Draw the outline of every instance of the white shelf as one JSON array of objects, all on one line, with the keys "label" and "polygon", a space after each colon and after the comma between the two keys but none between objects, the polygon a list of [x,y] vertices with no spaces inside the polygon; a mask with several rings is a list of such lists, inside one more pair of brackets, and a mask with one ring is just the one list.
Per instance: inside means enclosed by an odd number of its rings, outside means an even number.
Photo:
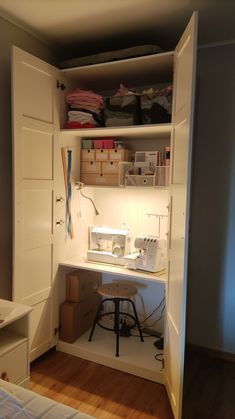
[{"label": "white shelf", "polygon": [[115,353],[116,336],[115,336],[114,332],[104,330],[97,325],[94,332],[93,337],[91,342],[88,342],[90,331],[87,332],[72,344],[60,340],[57,345],[57,350],[110,367],[128,373],[159,383],[164,383],[164,377],[162,371],[162,363],[155,360],[155,354],[164,352],[155,348],[153,344],[157,339],[153,337],[148,337],[144,339],[144,342],[141,342],[139,337],[120,337],[119,344],[119,350],[120,356],[116,358]]},{"label": "white shelf", "polygon": [[133,87],[142,85],[151,84],[156,83],[156,79],[158,83],[167,82],[171,82],[173,78],[173,62],[174,52],[170,51],[164,53],[154,54],[126,59],[119,60],[91,65],[82,66],[73,68],[63,69],[62,73],[68,75],[70,80],[79,81],[80,86],[94,90],[100,91],[112,88],[119,88],[120,82],[129,87]]},{"label": "white shelf", "polygon": [[154,125],[156,124],[130,126],[116,127],[108,127],[76,129],[63,129],[59,132],[64,135],[68,135],[73,136],[94,138],[111,136],[120,137],[125,137],[134,138],[142,136],[148,137],[152,137],[155,139],[159,138],[160,139],[166,139],[164,138],[170,139],[172,124],[162,124]]},{"label": "white shelf", "polygon": [[11,351],[11,350],[25,342],[27,342],[27,338],[7,330],[4,329],[0,331],[0,356],[1,356]]},{"label": "white shelf", "polygon": [[32,311],[31,307],[16,303],[11,301],[0,299],[0,315],[1,313],[1,308],[5,316],[3,321],[0,322],[0,329],[5,327],[10,324],[23,317]]},{"label": "white shelf", "polygon": [[162,283],[166,283],[167,279],[165,270],[155,274],[139,271],[128,269],[124,267],[117,266],[110,264],[101,263],[93,262],[88,262],[84,259],[80,259],[75,257],[70,259],[60,262],[60,266],[83,269],[97,272],[114,274],[121,277],[127,277],[138,278],[150,281]]}]

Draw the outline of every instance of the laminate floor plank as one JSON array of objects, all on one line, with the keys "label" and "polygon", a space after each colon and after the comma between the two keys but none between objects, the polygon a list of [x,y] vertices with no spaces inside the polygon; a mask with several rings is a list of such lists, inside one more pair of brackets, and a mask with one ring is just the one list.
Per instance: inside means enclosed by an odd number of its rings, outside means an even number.
[{"label": "laminate floor plank", "polygon": [[86,413],[93,415],[99,419],[119,419],[123,418],[132,419],[173,419],[173,416],[165,389],[163,385],[156,383],[107,367],[60,352],[50,351],[48,353],[31,364],[31,376],[30,387],[33,391],[62,403],[69,405]]}]

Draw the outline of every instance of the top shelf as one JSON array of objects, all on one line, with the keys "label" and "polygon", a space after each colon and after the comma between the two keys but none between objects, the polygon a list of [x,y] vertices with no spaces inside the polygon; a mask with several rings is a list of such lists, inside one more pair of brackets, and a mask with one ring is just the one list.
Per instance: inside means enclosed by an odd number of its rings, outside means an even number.
[{"label": "top shelf", "polygon": [[145,136],[164,139],[166,138],[170,138],[172,126],[172,124],[168,123],[170,124],[146,125],[127,126],[119,127],[104,127],[100,128],[72,129],[64,129],[60,131],[61,134],[73,136],[94,138],[101,137],[109,136],[122,137],[132,137],[137,138],[135,137]]},{"label": "top shelf", "polygon": [[140,57],[132,58],[97,64],[65,69],[61,71],[75,82],[79,81],[79,85],[84,88],[88,88],[97,91],[106,90],[112,88],[119,88],[120,82],[130,87],[147,84],[168,82],[173,79],[173,62],[174,52],[170,52],[148,55]]}]

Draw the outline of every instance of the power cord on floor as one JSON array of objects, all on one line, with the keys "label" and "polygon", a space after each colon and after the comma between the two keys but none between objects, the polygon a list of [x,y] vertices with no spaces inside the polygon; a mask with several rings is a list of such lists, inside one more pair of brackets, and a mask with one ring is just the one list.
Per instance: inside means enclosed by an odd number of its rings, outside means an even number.
[{"label": "power cord on floor", "polygon": [[165,361],[164,362],[164,357],[163,353],[157,353],[155,356],[155,360],[159,362],[161,362],[162,366],[162,369],[164,369]]}]

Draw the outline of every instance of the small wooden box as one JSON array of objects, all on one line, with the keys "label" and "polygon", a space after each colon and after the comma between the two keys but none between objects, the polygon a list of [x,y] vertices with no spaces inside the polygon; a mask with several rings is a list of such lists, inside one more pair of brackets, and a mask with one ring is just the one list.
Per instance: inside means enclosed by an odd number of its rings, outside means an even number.
[{"label": "small wooden box", "polygon": [[119,162],[117,161],[106,161],[108,162],[101,162],[102,168],[101,167],[102,174],[118,174],[119,172]]},{"label": "small wooden box", "polygon": [[81,157],[82,161],[94,161],[95,159],[95,150],[93,149],[82,149],[81,152]]},{"label": "small wooden box", "polygon": [[104,161],[109,159],[109,150],[107,149],[96,149],[95,152],[95,160],[98,161]]},{"label": "small wooden box", "polygon": [[130,159],[130,151],[126,149],[110,149],[109,152],[109,160],[114,161],[112,160],[125,161],[129,161]]},{"label": "small wooden box", "polygon": [[93,161],[83,161],[81,165],[81,172],[84,173],[96,173],[101,174],[101,162]]},{"label": "small wooden box", "polygon": [[82,182],[87,185],[104,186],[119,186],[119,176],[115,174],[109,174],[105,175],[101,174],[83,174],[82,172],[81,177],[81,182]]}]

